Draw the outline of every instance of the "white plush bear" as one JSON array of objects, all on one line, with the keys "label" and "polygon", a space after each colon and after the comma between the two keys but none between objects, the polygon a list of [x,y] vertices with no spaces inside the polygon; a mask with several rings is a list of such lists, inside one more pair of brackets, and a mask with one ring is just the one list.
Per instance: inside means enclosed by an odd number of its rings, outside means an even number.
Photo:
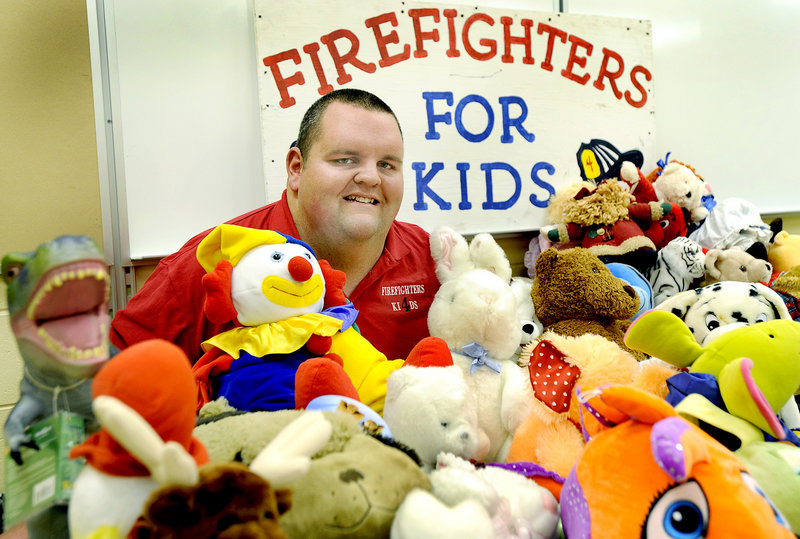
[{"label": "white plush bear", "polygon": [[689,167],[673,160],[665,166],[658,177],[652,183],[659,200],[673,202],[687,211],[691,222],[699,223],[707,217],[709,211],[703,204],[702,197],[708,193],[707,184]]},{"label": "white plush bear", "polygon": [[437,455],[441,452],[450,452],[463,458],[481,460],[486,456],[489,448],[488,438],[478,425],[478,409],[473,391],[468,385],[461,369],[454,365],[446,344],[440,339],[429,337],[417,344],[402,367],[388,377],[383,419],[391,430],[394,439],[414,449],[426,471],[430,471],[435,465]]},{"label": "white plush bear", "polygon": [[390,539],[461,539],[467,537],[485,539],[490,539],[495,536],[494,525],[486,509],[476,499],[468,499],[453,507],[447,505],[425,490],[415,487],[404,499],[398,508],[391,525]]},{"label": "white plush bear", "polygon": [[490,441],[486,462],[504,461],[516,428],[532,409],[533,395],[527,371],[515,364],[522,333],[517,313],[517,301],[510,285],[511,269],[505,254],[489,234],[477,234],[469,244],[463,237],[447,227],[441,227],[430,234],[431,251],[441,285],[429,310],[428,323],[431,336],[443,338],[452,353],[453,362],[462,369],[478,404],[478,422]]},{"label": "white plush bear", "polygon": [[[443,539],[454,537],[508,538],[529,538],[550,539],[558,536],[559,522],[559,507],[553,495],[546,489],[530,479],[513,471],[494,466],[477,468],[467,461],[448,453],[442,453],[437,460],[436,469],[429,474],[433,492],[411,491],[398,510],[392,528],[392,539],[400,539],[422,537],[433,539]],[[461,531],[461,535],[453,535],[453,527]]]}]

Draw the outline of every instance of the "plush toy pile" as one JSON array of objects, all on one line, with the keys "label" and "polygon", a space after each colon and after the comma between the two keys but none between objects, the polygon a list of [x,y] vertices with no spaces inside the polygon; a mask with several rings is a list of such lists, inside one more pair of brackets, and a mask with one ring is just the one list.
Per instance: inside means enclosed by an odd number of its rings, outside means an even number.
[{"label": "plush toy pile", "polygon": [[[468,238],[443,225],[430,232],[430,251],[441,284],[428,314],[429,337],[419,341],[406,359],[389,361],[358,333],[358,313],[343,294],[344,276],[297,239],[274,232],[221,225],[200,244],[196,258],[204,268],[205,314],[211,321],[234,321],[235,329],[202,343],[206,354],[193,366],[177,347],[157,339],[135,345],[75,376],[94,377],[90,415],[97,416],[98,429],[71,456],[86,462],[70,502],[69,527],[73,537],[360,537],[425,538],[792,537],[800,533],[800,410],[796,399],[800,378],[800,241],[775,222],[767,226],[745,200],[715,200],[708,185],[692,166],[666,158],[648,175],[630,161],[615,163],[604,176],[575,182],[554,194],[547,214],[551,222],[533,239],[525,260],[528,276],[515,276],[506,253],[489,233]],[[12,420],[5,426],[13,457],[28,440]],[[13,313],[22,308],[24,296],[8,301]]]}]

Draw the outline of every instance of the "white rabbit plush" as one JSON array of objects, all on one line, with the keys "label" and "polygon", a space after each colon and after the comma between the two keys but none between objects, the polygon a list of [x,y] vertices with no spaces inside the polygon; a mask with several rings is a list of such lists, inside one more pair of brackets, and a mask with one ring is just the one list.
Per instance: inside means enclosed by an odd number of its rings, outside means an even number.
[{"label": "white rabbit plush", "polygon": [[469,244],[461,235],[447,227],[439,227],[430,236],[432,258],[436,263],[436,272],[441,284],[429,311],[428,324],[431,336],[443,339],[451,350],[454,364],[462,369],[478,403],[478,423],[489,439],[489,450],[485,458],[487,462],[504,460],[517,426],[530,413],[533,396],[527,371],[520,368],[516,363],[517,353],[522,337],[517,311],[517,301],[510,285],[511,267],[503,251],[489,234],[477,234]]},{"label": "white rabbit plush", "polygon": [[[461,267],[466,268],[481,268],[486,269],[494,273],[503,280],[509,283],[517,303],[517,316],[521,331],[520,344],[514,355],[518,358],[524,345],[539,337],[543,331],[543,326],[536,316],[531,294],[533,280],[527,277],[519,276],[512,276],[512,269],[504,251],[490,234],[483,233],[475,236],[469,244],[469,256],[467,260],[462,253],[454,252],[455,262],[457,266],[456,271]],[[437,273],[441,283],[443,273]],[[454,249],[463,251],[463,245]],[[448,239],[448,244],[452,243],[453,239]],[[459,243],[457,238],[454,242]]]}]

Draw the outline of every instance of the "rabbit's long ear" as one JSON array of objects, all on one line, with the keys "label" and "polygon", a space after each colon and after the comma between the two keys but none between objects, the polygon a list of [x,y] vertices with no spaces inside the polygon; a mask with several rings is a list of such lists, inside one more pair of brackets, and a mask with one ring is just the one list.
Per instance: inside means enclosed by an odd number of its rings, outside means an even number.
[{"label": "rabbit's long ear", "polygon": [[464,238],[449,227],[442,226],[435,229],[430,236],[430,242],[431,254],[436,264],[436,273],[441,284],[449,281],[461,274],[471,270],[475,267],[471,259],[468,244]]},{"label": "rabbit's long ear", "polygon": [[510,282],[512,274],[512,268],[504,250],[499,245],[491,234],[487,233],[479,233],[470,242],[469,247],[471,258],[476,268],[488,270],[497,275],[505,282]]}]

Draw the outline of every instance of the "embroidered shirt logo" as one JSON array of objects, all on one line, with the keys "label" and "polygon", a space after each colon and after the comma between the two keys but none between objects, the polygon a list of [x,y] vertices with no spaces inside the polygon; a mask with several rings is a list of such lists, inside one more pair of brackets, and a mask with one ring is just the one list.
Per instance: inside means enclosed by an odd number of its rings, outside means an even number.
[{"label": "embroidered shirt logo", "polygon": [[410,284],[408,285],[386,286],[381,287],[381,295],[384,297],[398,298],[389,302],[393,311],[410,311],[419,309],[419,302],[409,296],[421,295],[425,293],[425,284]]}]

